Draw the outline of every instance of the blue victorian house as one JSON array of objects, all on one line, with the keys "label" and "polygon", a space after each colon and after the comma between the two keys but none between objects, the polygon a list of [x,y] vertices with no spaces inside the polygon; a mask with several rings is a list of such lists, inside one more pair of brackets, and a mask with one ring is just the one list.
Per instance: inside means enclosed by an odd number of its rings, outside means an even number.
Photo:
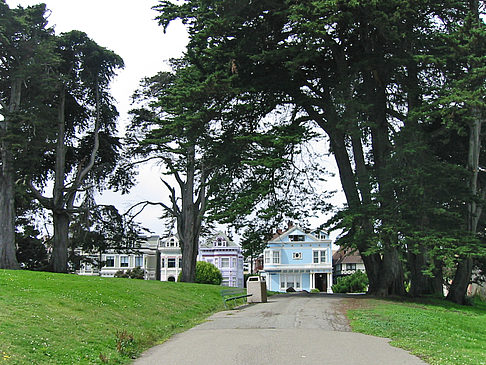
[{"label": "blue victorian house", "polygon": [[266,277],[267,289],[273,291],[284,292],[291,287],[296,291],[319,289],[319,291],[331,293],[332,277],[332,242],[329,238],[328,234],[322,231],[316,231],[309,234],[295,225],[284,232],[279,231],[267,244],[264,254],[264,265],[262,275]]}]

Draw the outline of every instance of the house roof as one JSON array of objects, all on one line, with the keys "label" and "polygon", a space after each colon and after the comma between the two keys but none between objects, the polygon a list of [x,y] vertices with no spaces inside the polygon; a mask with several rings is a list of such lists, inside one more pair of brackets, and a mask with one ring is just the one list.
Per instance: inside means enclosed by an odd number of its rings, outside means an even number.
[{"label": "house roof", "polygon": [[340,264],[354,263],[357,264],[363,263],[363,261],[361,255],[355,250],[341,248],[333,254],[333,265]]},{"label": "house roof", "polygon": [[219,232],[212,236],[203,243],[200,244],[200,247],[205,248],[210,248],[214,247],[214,241],[219,237],[223,238],[226,242],[226,246],[224,247],[241,247],[240,245],[234,242],[228,237],[226,233],[222,232]]},{"label": "house roof", "polygon": [[271,243],[279,242],[283,237],[292,235],[295,231],[298,231],[316,241],[322,241],[322,239],[320,239],[313,234],[312,233],[308,233],[303,229],[298,226],[291,224],[289,224],[289,228],[285,231],[280,230],[282,229],[277,229],[277,231],[274,235],[268,242],[273,242]]}]

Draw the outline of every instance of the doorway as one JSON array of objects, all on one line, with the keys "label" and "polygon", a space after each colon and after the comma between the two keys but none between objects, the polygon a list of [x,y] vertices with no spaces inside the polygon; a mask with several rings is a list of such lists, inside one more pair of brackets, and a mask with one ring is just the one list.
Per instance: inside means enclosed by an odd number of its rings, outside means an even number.
[{"label": "doorway", "polygon": [[313,286],[321,292],[327,292],[327,274],[323,273],[316,273],[315,276],[315,286]]}]

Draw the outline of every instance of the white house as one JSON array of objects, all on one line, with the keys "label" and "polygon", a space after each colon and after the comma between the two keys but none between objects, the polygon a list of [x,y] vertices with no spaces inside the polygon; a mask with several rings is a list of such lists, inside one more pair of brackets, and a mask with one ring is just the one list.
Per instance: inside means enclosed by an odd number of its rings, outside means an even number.
[{"label": "white house", "polygon": [[328,237],[327,233],[320,231],[309,233],[296,226],[292,226],[287,231],[277,233],[267,244],[264,254],[264,265],[262,275],[266,277],[267,289],[272,291],[285,292],[287,289],[292,288],[297,291],[317,289],[322,292],[326,292],[331,293],[332,277],[332,242]]},{"label": "white house", "polygon": [[220,232],[206,241],[205,243],[200,244],[198,259],[200,261],[205,261],[213,264],[221,271],[223,278],[222,285],[233,287],[244,287],[243,258],[241,246],[230,240],[226,234]]},{"label": "white house", "polygon": [[[143,237],[143,241],[139,247],[131,252],[126,252],[114,250],[109,250],[101,255],[101,260],[104,264],[100,271],[97,267],[87,263],[83,263],[81,267],[76,273],[80,275],[93,275],[105,277],[113,277],[117,271],[124,271],[138,267],[144,270],[146,279],[156,279],[156,254],[159,243],[159,236],[151,236],[149,237]],[[77,254],[90,258],[95,262],[99,261],[100,257],[97,255],[88,254],[80,250]]]},{"label": "white house", "polygon": [[180,246],[180,242],[177,236],[172,236],[168,238],[160,241],[158,250],[160,257],[160,281],[178,281],[178,277],[182,269],[182,252]]}]

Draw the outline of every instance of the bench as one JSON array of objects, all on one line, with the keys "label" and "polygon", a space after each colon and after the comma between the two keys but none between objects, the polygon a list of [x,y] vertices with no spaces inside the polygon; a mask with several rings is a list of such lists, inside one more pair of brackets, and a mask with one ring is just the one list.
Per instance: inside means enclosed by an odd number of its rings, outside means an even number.
[{"label": "bench", "polygon": [[221,290],[221,295],[223,299],[225,307],[226,308],[228,308],[227,303],[229,301],[233,300],[236,302],[237,299],[246,298],[252,296],[252,294],[246,294],[246,293],[245,289],[241,288],[236,288],[232,289],[227,289]]}]

